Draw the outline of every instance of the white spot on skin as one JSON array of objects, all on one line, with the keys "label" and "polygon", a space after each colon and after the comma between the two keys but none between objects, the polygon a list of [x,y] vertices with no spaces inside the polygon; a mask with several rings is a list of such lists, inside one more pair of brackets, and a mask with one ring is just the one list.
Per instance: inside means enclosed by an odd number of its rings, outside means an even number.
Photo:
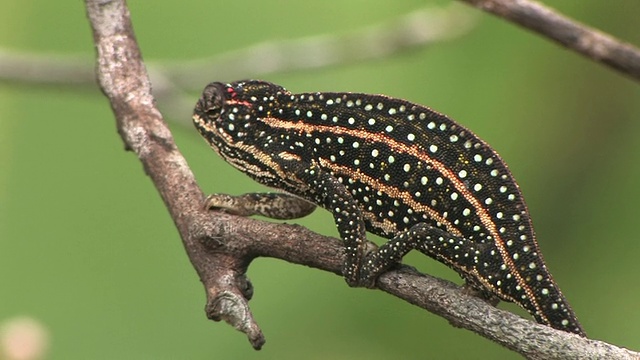
[{"label": "white spot on skin", "polygon": [[373,149],[371,152],[372,157],[377,157],[379,155],[379,151],[377,149]]},{"label": "white spot on skin", "polygon": [[467,175],[467,171],[465,170],[461,170],[458,175],[459,175],[460,178],[465,178]]},{"label": "white spot on skin", "polygon": [[403,166],[403,170],[406,172],[409,172],[411,168],[410,164],[406,164]]},{"label": "white spot on skin", "polygon": [[407,136],[407,139],[410,141],[414,141],[415,139],[415,135],[413,133],[409,133]]},{"label": "white spot on skin", "polygon": [[450,196],[452,200],[457,200],[458,198],[458,193],[454,192],[452,192]]},{"label": "white spot on skin", "polygon": [[424,175],[421,179],[421,183],[422,185],[426,185],[428,182],[428,178],[425,176]]},{"label": "white spot on skin", "polygon": [[436,145],[430,145],[429,150],[433,153],[437,152],[438,148]]},{"label": "white spot on skin", "polygon": [[392,156],[389,156],[388,159],[389,164],[393,163],[395,160],[396,159]]}]

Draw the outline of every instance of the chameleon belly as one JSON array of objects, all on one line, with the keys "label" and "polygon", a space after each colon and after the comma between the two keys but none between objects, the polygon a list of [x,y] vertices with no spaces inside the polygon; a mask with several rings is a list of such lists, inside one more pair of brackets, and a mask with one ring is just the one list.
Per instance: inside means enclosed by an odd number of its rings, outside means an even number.
[{"label": "chameleon belly", "polygon": [[[212,147],[228,162],[261,183],[280,189],[319,205],[332,212],[347,248],[346,279],[353,285],[361,285],[370,276],[374,277],[402,256],[411,246],[457,270],[472,285],[503,300],[517,303],[533,315],[537,321],[565,331],[585,335],[574,314],[547,270],[536,241],[528,210],[518,186],[502,159],[492,148],[467,129],[445,116],[423,106],[385,96],[353,93],[315,93],[293,94],[277,85],[261,81],[242,81],[229,84],[213,83],[207,86],[195,109],[194,118],[195,126]],[[411,238],[403,254],[394,254],[392,245],[372,257],[379,265],[363,271],[365,256],[365,230],[395,240]]]}]

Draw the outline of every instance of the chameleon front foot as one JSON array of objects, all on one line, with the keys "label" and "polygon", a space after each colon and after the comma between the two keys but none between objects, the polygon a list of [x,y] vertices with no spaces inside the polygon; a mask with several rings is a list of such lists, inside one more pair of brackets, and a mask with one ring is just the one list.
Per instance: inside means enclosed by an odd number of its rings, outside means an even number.
[{"label": "chameleon front foot", "polygon": [[224,194],[211,194],[205,199],[204,203],[205,209],[219,209],[231,214],[242,216],[246,216],[259,215],[274,219],[288,220],[303,217],[315,211],[316,205],[291,195],[282,193],[248,193],[243,195],[235,196]]}]

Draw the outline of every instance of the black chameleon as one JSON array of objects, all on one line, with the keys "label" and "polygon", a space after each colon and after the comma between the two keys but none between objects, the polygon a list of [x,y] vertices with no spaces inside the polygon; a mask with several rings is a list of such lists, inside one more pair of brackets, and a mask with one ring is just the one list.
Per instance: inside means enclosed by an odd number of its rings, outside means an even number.
[{"label": "black chameleon", "polygon": [[[193,119],[195,126],[211,147],[229,163],[259,182],[290,194],[247,194],[243,201],[225,195],[212,195],[207,203],[212,207],[224,207],[243,215],[258,214],[284,219],[300,217],[312,212],[314,203],[332,212],[346,249],[347,259],[343,273],[350,286],[373,286],[377,276],[398,262],[408,251],[415,249],[444,263],[459,273],[469,285],[485,294],[520,305],[540,323],[562,330],[586,336],[574,313],[547,269],[537,244],[529,213],[518,185],[500,156],[486,143],[470,131],[447,117],[421,105],[380,95],[349,93],[311,93],[293,94],[282,87],[268,82],[249,80],[227,84],[211,83],[205,89],[195,108]],[[391,239],[377,249],[372,249],[366,240],[366,231]]]}]

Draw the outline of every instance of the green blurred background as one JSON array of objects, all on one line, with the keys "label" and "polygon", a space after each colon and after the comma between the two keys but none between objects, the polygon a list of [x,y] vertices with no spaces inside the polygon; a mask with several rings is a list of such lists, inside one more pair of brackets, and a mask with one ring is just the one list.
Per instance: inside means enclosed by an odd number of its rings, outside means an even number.
[{"label": "green blurred background", "polygon": [[[252,350],[244,335],[224,324],[205,319],[203,289],[184,252],[177,233],[159,197],[133,153],[124,152],[109,105],[100,92],[37,86],[0,82],[0,323],[24,315],[40,321],[50,334],[49,359],[323,359],[520,358],[514,354],[470,332],[451,327],[445,320],[379,292],[348,288],[340,277],[272,259],[257,259],[248,270],[256,291],[251,307],[268,340],[261,352]],[[463,37],[378,60],[316,70],[274,74],[265,78],[294,91],[349,91],[382,93],[431,106],[461,122],[494,146],[508,163],[526,196],[546,262],[591,337],[633,349],[640,349],[640,305],[638,219],[640,199],[640,84],[515,26],[461,5],[459,10],[477,15],[478,26]],[[145,60],[178,61],[213,55],[269,40],[293,39],[316,34],[345,33],[392,18],[433,3],[415,0],[379,1],[165,1],[130,1],[134,26]],[[5,50],[94,56],[92,40],[82,1],[4,0],[0,5],[0,44]],[[261,190],[260,186],[222,162],[192,130],[168,118],[178,144],[206,192],[240,193]],[[640,44],[637,16],[640,6],[636,0],[605,1],[547,1],[569,15],[632,43]],[[425,272],[460,282],[456,274],[431,259],[413,254],[405,260]],[[321,211],[297,222],[324,234],[337,235],[329,215]],[[528,316],[512,304],[499,306]],[[234,79],[202,79],[199,89],[212,80]]]}]

